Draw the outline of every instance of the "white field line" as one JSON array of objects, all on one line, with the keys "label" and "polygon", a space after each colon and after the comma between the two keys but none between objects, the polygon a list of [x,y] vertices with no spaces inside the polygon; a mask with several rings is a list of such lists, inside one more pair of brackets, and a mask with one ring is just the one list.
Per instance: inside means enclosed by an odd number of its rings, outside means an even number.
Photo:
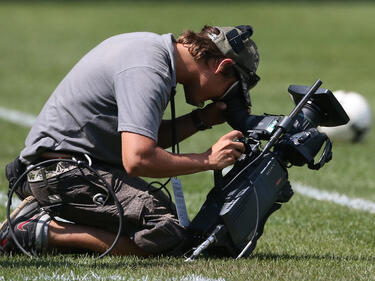
[{"label": "white field line", "polygon": [[13,110],[8,109],[0,106],[0,118],[7,121],[17,124],[24,127],[31,127],[35,122],[36,118],[34,115],[28,114]]},{"label": "white field line", "polygon": [[[308,197],[323,201],[327,201],[354,209],[364,211],[375,214],[375,203],[371,201],[358,198],[351,198],[345,195],[334,192],[317,189],[313,187],[304,185],[298,183],[294,183],[293,188],[296,192]],[[36,118],[35,116],[12,110],[7,109],[0,106],[0,118],[14,123],[26,127],[31,127],[34,122],[35,122]],[[6,202],[7,198],[5,194],[0,193],[0,204],[6,207]],[[12,206],[16,206],[16,202],[14,202]]]},{"label": "white field line", "polygon": [[[6,193],[0,192],[0,206],[7,207],[7,205],[8,197]],[[16,195],[14,195],[12,201],[12,208],[14,209],[21,201],[18,199]]]},{"label": "white field line", "polygon": [[375,214],[375,202],[359,198],[351,198],[343,194],[340,194],[336,192],[327,191],[314,188],[315,187],[307,186],[298,183],[294,183],[292,186],[293,190],[303,195],[317,200],[326,201],[332,202],[339,205],[348,207],[357,210],[366,211],[370,213]]}]

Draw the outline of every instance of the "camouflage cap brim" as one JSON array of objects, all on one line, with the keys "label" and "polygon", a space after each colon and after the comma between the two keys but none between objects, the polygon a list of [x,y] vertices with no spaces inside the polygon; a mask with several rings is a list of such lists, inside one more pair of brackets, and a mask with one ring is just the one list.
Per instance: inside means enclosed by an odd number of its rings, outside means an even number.
[{"label": "camouflage cap brim", "polygon": [[234,62],[234,66],[240,77],[244,96],[246,101],[250,106],[250,99],[248,91],[261,79],[256,74],[259,62],[259,56],[256,44],[249,38],[253,32],[251,26],[242,26],[232,27],[215,27],[219,30],[219,34],[210,34],[208,35],[225,57],[231,58]]}]

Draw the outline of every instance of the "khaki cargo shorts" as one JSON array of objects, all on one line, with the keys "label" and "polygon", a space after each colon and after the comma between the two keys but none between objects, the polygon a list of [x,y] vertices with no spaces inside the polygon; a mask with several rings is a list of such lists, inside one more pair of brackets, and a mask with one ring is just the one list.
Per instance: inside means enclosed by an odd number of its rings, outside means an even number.
[{"label": "khaki cargo shorts", "polygon": [[[28,179],[32,192],[41,205],[47,209],[51,215],[60,217],[80,225],[86,225],[100,228],[116,233],[118,229],[118,210],[111,195],[107,190],[106,185],[91,171],[87,167],[80,168],[70,163],[58,162],[47,167],[37,169],[29,173]],[[122,168],[94,162],[92,166],[113,188],[124,212],[123,219],[123,232],[127,235],[140,247],[150,254],[180,254],[178,250],[186,239],[186,230],[178,224],[175,206],[163,192],[151,186],[142,179],[128,176]]]}]

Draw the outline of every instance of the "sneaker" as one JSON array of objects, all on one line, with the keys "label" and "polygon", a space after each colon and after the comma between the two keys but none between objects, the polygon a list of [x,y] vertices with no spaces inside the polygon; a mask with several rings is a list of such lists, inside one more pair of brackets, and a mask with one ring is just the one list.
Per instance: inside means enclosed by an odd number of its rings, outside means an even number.
[{"label": "sneaker", "polygon": [[[34,254],[43,252],[47,249],[48,229],[48,225],[51,220],[50,216],[45,211],[41,210],[37,201],[33,196],[29,196],[21,202],[19,206],[11,213],[10,218],[16,239],[24,249],[33,253]],[[7,220],[5,220],[0,227],[0,252],[8,253],[15,252],[20,252],[9,231],[9,224]]]}]

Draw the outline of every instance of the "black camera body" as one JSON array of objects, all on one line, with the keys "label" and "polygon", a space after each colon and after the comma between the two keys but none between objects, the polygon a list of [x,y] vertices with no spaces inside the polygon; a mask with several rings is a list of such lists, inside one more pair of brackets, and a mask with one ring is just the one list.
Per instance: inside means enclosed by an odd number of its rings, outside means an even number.
[{"label": "black camera body", "polygon": [[[257,241],[263,233],[264,226],[269,216],[281,207],[282,203],[288,202],[293,193],[288,177],[287,168],[292,165],[301,166],[307,164],[310,169],[318,170],[332,158],[332,145],[328,137],[316,129],[317,125],[330,126],[338,126],[348,122],[349,118],[330,90],[318,88],[322,83],[319,79],[311,88],[306,86],[291,85],[288,90],[296,106],[289,116],[268,115],[258,116],[250,115],[241,95],[236,91],[224,98],[228,109],[228,122],[234,129],[241,130],[245,136],[241,141],[245,144],[246,152],[227,174],[223,176],[221,171],[215,171],[215,185],[210,191],[204,204],[189,226],[191,251],[193,252],[187,260],[192,260],[200,254],[203,250],[214,255],[238,257],[249,256],[255,248]],[[322,150],[319,161],[314,163],[315,156]]]}]

